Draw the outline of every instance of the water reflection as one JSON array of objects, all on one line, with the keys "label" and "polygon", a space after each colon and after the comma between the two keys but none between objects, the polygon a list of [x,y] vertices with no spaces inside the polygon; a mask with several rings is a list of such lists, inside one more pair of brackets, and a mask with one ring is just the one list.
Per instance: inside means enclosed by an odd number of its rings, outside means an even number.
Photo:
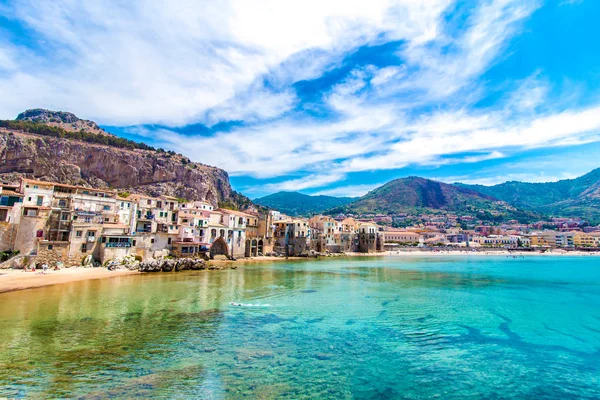
[{"label": "water reflection", "polygon": [[[238,398],[296,398],[499,397],[526,397],[532,394],[558,398],[573,396],[592,397],[598,393],[597,377],[600,373],[600,321],[596,313],[600,305],[599,274],[593,263],[576,259],[567,265],[589,278],[584,282],[555,271],[550,264],[537,263],[535,275],[527,263],[508,263],[504,260],[396,260],[370,258],[361,260],[334,260],[330,262],[296,262],[249,266],[238,270],[167,273],[80,282],[0,295],[0,332],[0,397],[127,397],[140,396]],[[231,307],[230,301],[270,307]]]}]

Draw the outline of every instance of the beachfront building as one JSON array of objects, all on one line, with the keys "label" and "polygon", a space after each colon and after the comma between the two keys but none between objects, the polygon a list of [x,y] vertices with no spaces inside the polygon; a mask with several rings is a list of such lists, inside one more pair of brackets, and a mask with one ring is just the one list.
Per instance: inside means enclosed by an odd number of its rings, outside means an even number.
[{"label": "beachfront building", "polygon": [[372,222],[360,222],[358,229],[358,252],[365,253],[370,253],[384,250],[383,249],[383,243],[384,243],[382,235],[379,232],[379,227],[376,223]]},{"label": "beachfront building", "polygon": [[413,232],[402,230],[384,230],[382,233],[383,239],[385,243],[395,243],[401,245],[408,245],[415,246],[419,245],[423,243],[424,239],[420,234]]},{"label": "beachfront building", "polygon": [[274,250],[279,253],[288,256],[294,256],[307,254],[310,249],[311,239],[311,230],[308,220],[299,218],[288,218],[276,221],[274,221],[275,230],[274,234],[275,238]]},{"label": "beachfront building", "polygon": [[21,215],[21,210],[23,199],[23,195],[17,192],[19,186],[5,183],[0,183],[0,251],[5,251],[12,250],[14,246],[19,224]]}]

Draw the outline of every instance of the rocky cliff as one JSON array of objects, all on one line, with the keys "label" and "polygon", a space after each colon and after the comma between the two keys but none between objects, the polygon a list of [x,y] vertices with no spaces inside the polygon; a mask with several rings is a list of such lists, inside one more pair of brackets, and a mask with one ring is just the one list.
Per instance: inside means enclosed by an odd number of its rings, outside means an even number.
[{"label": "rocky cliff", "polygon": [[191,162],[187,158],[171,152],[137,149],[128,149],[74,140],[70,138],[52,137],[29,133],[13,129],[0,128],[0,179],[14,181],[22,177],[101,188],[105,187],[133,193],[145,193],[154,196],[164,194],[192,200],[206,200],[214,204],[221,202],[237,204],[248,202],[248,199],[232,190],[227,173],[219,168]]},{"label": "rocky cliff", "polygon": [[39,108],[37,109],[29,109],[18,115],[16,119],[18,121],[28,121],[61,128],[67,131],[84,131],[102,135],[112,135],[101,128],[93,121],[81,119],[72,113],[60,111],[53,111]]}]

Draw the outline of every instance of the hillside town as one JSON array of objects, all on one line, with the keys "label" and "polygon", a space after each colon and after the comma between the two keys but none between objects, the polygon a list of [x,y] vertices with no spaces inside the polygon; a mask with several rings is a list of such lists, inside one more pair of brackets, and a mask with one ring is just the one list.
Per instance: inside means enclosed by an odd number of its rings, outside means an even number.
[{"label": "hillside town", "polygon": [[[449,214],[423,215],[372,215],[367,218],[341,214],[335,217],[318,215],[308,218],[291,217],[274,210],[260,210],[254,207],[241,211],[219,208],[205,201],[187,201],[168,196],[154,197],[22,178],[19,183],[2,183],[0,190],[0,251],[34,257],[37,262],[71,266],[106,263],[130,256],[142,260],[167,256],[180,257],[226,258],[231,259],[268,255],[287,256],[304,256],[321,253],[371,253],[399,250],[451,247],[476,250],[480,248],[533,249],[543,250],[552,248],[579,249],[594,249],[600,247],[600,227],[590,226],[580,219],[557,218],[526,225],[512,219],[494,226],[484,224],[472,217]],[[404,227],[397,227],[399,222],[404,221]]]}]

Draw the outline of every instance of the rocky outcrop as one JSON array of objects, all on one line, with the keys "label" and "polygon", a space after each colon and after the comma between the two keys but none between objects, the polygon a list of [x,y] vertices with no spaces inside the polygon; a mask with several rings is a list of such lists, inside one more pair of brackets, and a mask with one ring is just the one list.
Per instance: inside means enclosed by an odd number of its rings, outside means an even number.
[{"label": "rocky outcrop", "polygon": [[111,135],[111,134],[102,129],[93,121],[81,119],[72,113],[60,111],[53,111],[39,108],[37,109],[31,109],[19,114],[16,119],[18,121],[27,121],[45,124],[45,125],[59,127],[68,131],[81,131],[81,130],[102,135]]},{"label": "rocky outcrop", "polygon": [[178,259],[165,258],[161,259],[151,259],[141,262],[137,268],[141,272],[167,272],[188,270],[192,270],[215,269],[203,259],[182,258]]},{"label": "rocky outcrop", "polygon": [[221,169],[198,163],[189,162],[184,156],[162,151],[144,150],[139,149],[131,150],[69,139],[42,136],[4,129],[0,129],[0,179],[15,181],[22,177],[100,188],[111,188],[132,193],[143,193],[155,196],[163,194],[193,200],[205,200],[215,204],[222,201],[230,201],[237,204],[242,196],[232,191],[227,173]]}]

